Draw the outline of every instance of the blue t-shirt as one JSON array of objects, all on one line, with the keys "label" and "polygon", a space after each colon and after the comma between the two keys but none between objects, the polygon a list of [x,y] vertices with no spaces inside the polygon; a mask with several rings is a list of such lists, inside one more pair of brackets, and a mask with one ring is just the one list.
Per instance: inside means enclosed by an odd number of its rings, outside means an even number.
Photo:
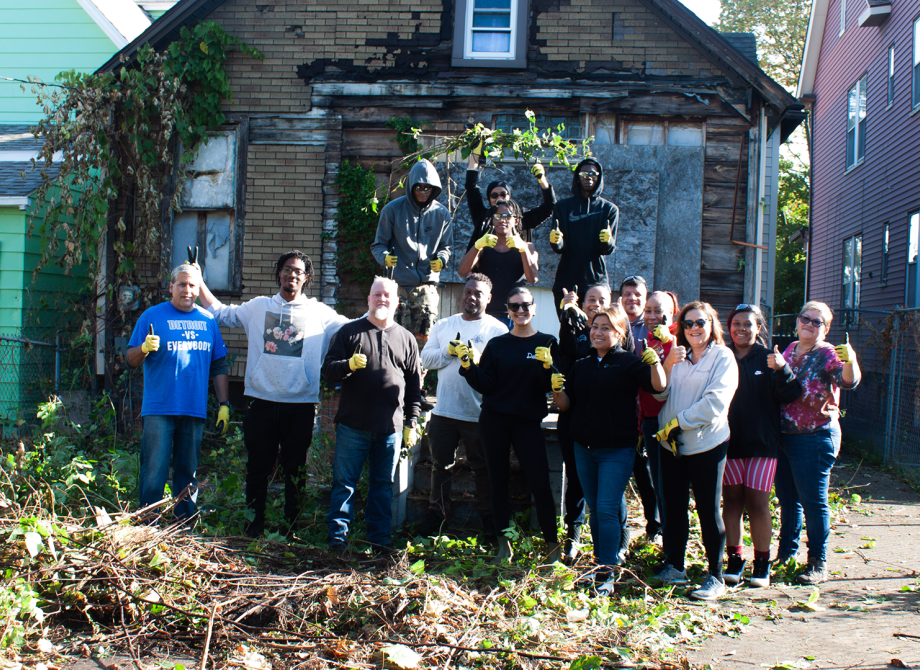
[{"label": "blue t-shirt", "polygon": [[144,362],[144,387],[142,416],[159,415],[178,415],[206,418],[210,366],[212,362],[227,355],[227,351],[218,328],[216,318],[196,304],[191,312],[179,311],[170,301],[147,309],[139,318],[129,342],[130,347],[140,346],[148,335],[150,323],[154,328],[154,334],[160,337],[160,349],[148,355]]}]

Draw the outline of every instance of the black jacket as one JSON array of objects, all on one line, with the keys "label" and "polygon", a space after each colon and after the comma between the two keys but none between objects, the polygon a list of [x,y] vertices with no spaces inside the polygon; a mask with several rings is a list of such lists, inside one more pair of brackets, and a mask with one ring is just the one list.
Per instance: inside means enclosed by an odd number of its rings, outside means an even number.
[{"label": "black jacket", "polygon": [[479,364],[460,369],[460,373],[474,390],[482,394],[482,407],[522,419],[540,421],[548,414],[546,393],[551,392],[550,377],[553,371],[545,368],[535,357],[535,347],[550,347],[554,362],[559,355],[556,340],[553,336],[539,332],[529,337],[518,337],[510,333],[490,339],[482,354]]},{"label": "black jacket", "polygon": [[[780,405],[792,402],[799,398],[803,389],[788,363],[782,371],[773,371],[767,364],[767,356],[772,352],[760,344],[755,344],[746,357],[736,360],[739,370],[739,382],[729,409],[728,418],[731,434],[727,458],[738,459],[759,457],[776,458],[780,441]],[[733,352],[735,347],[728,345]]]},{"label": "black jacket", "polygon": [[[466,197],[473,225],[473,232],[468,244],[467,252],[472,248],[476,241],[486,233],[492,231],[491,217],[493,213],[492,208],[485,206],[481,191],[478,185],[479,170],[467,170],[466,177]],[[552,215],[556,198],[553,187],[551,186],[547,189],[540,189],[544,201],[537,207],[530,210],[524,211],[521,223],[523,230],[532,230]],[[502,182],[491,182],[487,188],[486,193],[486,201],[491,190]],[[506,188],[511,192],[510,188],[505,184]]]},{"label": "black jacket", "polygon": [[640,388],[654,394],[650,366],[642,362],[640,357],[619,347],[609,352],[600,362],[595,354],[577,361],[566,379],[564,389],[571,402],[571,433],[576,442],[587,448],[635,448],[639,435],[636,407],[636,399]]},{"label": "black jacket", "polygon": [[[421,399],[421,383],[418,348],[415,338],[408,330],[397,324],[381,330],[365,317],[347,323],[341,327],[332,340],[323,365],[323,380],[330,385],[341,383],[341,397],[334,421],[354,429],[386,434],[398,432],[404,424],[414,424],[419,416]],[[367,358],[367,367],[352,372],[347,362],[355,352],[357,346]]]},{"label": "black jacket", "polygon": [[[574,196],[557,202],[553,212],[553,225],[563,233],[561,245],[551,245],[554,251],[561,255],[553,287],[555,292],[565,287],[570,289],[577,284],[584,291],[589,285],[600,282],[608,283],[607,269],[604,257],[615,251],[619,211],[613,203],[600,197],[604,187],[603,168],[594,159],[586,159],[579,164],[573,177],[572,191]],[[599,171],[601,176],[590,199],[582,197],[577,171],[587,163],[594,165]],[[613,235],[607,244],[599,241],[600,232],[609,226]]]}]

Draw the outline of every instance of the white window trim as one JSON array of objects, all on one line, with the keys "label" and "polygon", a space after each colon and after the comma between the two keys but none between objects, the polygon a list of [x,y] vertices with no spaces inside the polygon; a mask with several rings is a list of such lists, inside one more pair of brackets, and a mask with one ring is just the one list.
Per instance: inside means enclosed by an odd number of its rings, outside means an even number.
[{"label": "white window trim", "polygon": [[886,109],[893,106],[896,88],[895,83],[896,85],[894,72],[895,68],[896,48],[895,44],[890,44],[888,51],[888,65],[886,83],[886,94],[888,102]]},{"label": "white window trim", "polygon": [[527,51],[530,13],[529,0],[512,0],[511,33],[512,47],[512,56],[506,53],[494,54],[472,52],[472,12],[474,0],[456,0],[455,8],[454,33],[451,64],[454,67],[497,68],[508,69],[523,69],[527,67]]},{"label": "white window trim", "polygon": [[839,35],[843,35],[845,31],[846,25],[846,0],[840,0],[840,22]]},{"label": "white window trim", "polygon": [[[866,125],[868,125],[868,104],[867,83],[867,74],[863,74],[853,85],[847,89],[846,98],[846,110],[845,143],[844,149],[845,157],[845,172],[852,170],[863,164],[865,160],[865,152],[860,158],[859,153],[860,130],[859,107],[860,92],[865,93],[866,101]],[[854,163],[846,163],[847,158],[846,154],[849,131],[850,112],[849,105],[850,93],[855,90],[856,92],[856,118],[854,130]]]},{"label": "white window trim", "polygon": [[[855,310],[859,309],[859,301],[861,285],[862,233],[844,239],[844,251],[848,242],[852,242],[852,246],[850,252],[849,257],[844,259],[844,270],[849,266],[851,278],[849,282],[841,282],[842,290],[846,292],[845,296],[842,295],[841,306],[842,310]],[[856,252],[857,240],[859,240],[860,253],[859,254],[859,264],[856,263]],[[854,303],[851,305],[847,303]]]},{"label": "white window trim", "polygon": [[[510,14],[509,18],[510,52],[473,52],[472,47],[474,29],[472,24],[475,7],[475,0],[469,0],[466,4],[466,14],[464,24],[465,33],[464,46],[464,59],[506,60],[513,61],[516,57],[517,18],[518,0],[510,0]],[[493,32],[504,32],[504,30],[494,30]]]},{"label": "white window trim", "polygon": [[920,16],[913,21],[912,28],[912,45],[910,74],[911,84],[911,109],[915,110],[920,107],[920,90],[918,90],[918,78],[916,74],[917,67],[920,67]]}]

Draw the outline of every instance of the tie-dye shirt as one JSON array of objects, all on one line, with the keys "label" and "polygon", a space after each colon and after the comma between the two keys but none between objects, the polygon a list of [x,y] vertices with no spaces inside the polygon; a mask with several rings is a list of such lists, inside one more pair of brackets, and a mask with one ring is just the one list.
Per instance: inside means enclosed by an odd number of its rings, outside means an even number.
[{"label": "tie-dye shirt", "polygon": [[820,342],[810,351],[800,356],[795,355],[796,342],[792,342],[782,355],[792,368],[803,389],[802,394],[797,401],[781,406],[781,433],[796,434],[815,432],[838,418],[840,388],[849,390],[855,388],[859,382],[858,376],[853,383],[847,383],[842,376],[844,364],[838,357],[833,346],[826,342]]}]

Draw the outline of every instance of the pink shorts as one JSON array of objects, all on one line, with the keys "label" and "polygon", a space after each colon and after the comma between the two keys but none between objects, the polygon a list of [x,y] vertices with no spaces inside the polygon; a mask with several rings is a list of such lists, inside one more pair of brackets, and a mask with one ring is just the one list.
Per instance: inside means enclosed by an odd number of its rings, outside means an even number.
[{"label": "pink shorts", "polygon": [[776,472],[777,458],[756,457],[744,459],[727,459],[723,479],[723,486],[741,485],[754,490],[767,492],[771,490]]}]

